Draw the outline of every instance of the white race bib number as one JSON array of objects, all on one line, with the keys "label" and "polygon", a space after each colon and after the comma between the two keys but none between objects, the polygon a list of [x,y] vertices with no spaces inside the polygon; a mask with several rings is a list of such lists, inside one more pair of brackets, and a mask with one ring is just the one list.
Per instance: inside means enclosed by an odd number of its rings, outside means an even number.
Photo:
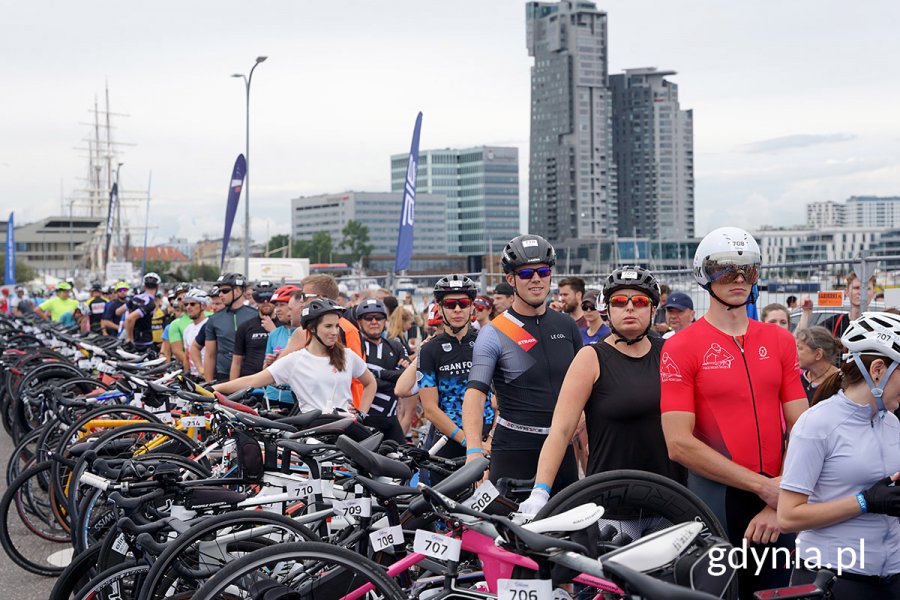
[{"label": "white race bib number", "polygon": [[442,534],[421,530],[417,530],[415,535],[414,544],[414,552],[438,559],[443,560],[458,561],[461,548],[461,540]]},{"label": "white race bib number", "polygon": [[486,481],[476,489],[473,495],[466,501],[466,505],[476,511],[483,512],[490,503],[500,495],[498,490],[490,481]]},{"label": "white race bib number", "polygon": [[124,556],[128,554],[129,550],[130,550],[125,538],[124,534],[119,534],[116,539],[112,546],[112,550],[119,554]]},{"label": "white race bib number", "polygon": [[86,370],[90,370],[92,368],[92,364],[90,360],[88,359],[82,359],[78,361],[78,368]]},{"label": "white race bib number", "polygon": [[321,480],[315,479],[316,480],[297,481],[289,480],[285,480],[285,485],[287,492],[291,498],[301,498],[305,499],[316,494],[321,494],[322,491]]},{"label": "white race bib number", "polygon": [[369,537],[372,548],[376,552],[384,550],[389,547],[403,543],[403,534],[401,525],[388,527],[371,533]]},{"label": "white race bib number", "polygon": [[181,422],[181,426],[186,428],[191,427],[206,428],[206,416],[191,416],[189,417],[182,417]]},{"label": "white race bib number", "polygon": [[157,418],[164,424],[172,424],[174,421],[174,419],[170,413],[166,412],[157,414]]},{"label": "white race bib number", "polygon": [[371,517],[371,498],[359,498],[342,501],[338,500],[333,501],[332,505],[337,516],[354,517]]},{"label": "white race bib number", "polygon": [[528,580],[506,579],[498,579],[498,592],[497,596],[498,600],[552,600],[553,596],[552,582],[549,580]]}]

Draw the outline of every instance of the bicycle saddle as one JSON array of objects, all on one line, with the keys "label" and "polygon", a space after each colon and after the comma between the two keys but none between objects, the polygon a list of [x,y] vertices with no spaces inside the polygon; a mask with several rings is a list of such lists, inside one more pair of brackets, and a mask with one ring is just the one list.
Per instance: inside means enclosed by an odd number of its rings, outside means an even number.
[{"label": "bicycle saddle", "polygon": [[[455,498],[459,494],[470,487],[481,479],[489,465],[489,460],[481,456],[464,466],[431,488],[451,498]],[[427,499],[420,497],[409,504],[408,511],[416,516],[420,516],[431,510],[431,506]]]},{"label": "bicycle saddle", "polygon": [[526,529],[535,533],[564,532],[572,532],[581,530],[597,522],[604,514],[604,508],[593,503],[587,503],[561,513],[522,525]]},{"label": "bicycle saddle", "polygon": [[337,440],[336,445],[359,471],[371,477],[386,477],[400,479],[406,481],[411,477],[411,471],[407,465],[398,461],[380,455],[368,450],[348,437],[342,435]]}]

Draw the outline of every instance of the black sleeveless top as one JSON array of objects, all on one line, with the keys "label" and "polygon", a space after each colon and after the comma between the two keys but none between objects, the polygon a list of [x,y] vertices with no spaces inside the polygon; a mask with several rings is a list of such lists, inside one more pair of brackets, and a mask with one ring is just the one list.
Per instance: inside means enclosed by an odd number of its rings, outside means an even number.
[{"label": "black sleeveless top", "polygon": [[588,475],[619,469],[634,469],[656,473],[682,483],[686,483],[686,469],[669,459],[661,425],[660,400],[660,355],[664,340],[650,337],[651,349],[646,355],[636,358],[625,355],[604,342],[591,346],[597,354],[600,368],[600,378],[596,381],[584,410],[589,440]]}]

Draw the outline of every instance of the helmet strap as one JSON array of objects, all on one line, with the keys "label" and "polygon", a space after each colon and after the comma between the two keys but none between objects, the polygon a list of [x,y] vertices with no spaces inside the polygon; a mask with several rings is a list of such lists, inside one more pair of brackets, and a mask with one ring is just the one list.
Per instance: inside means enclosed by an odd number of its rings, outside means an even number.
[{"label": "helmet strap", "polygon": [[756,300],[756,296],[751,286],[751,291],[746,300],[740,304],[733,304],[726,302],[720,298],[713,292],[711,284],[703,286],[713,299],[726,306],[728,311],[741,308],[749,304],[755,304]]},{"label": "helmet strap", "polygon": [[873,407],[873,417],[877,412],[883,416],[886,411],[882,396],[884,387],[894,371],[900,363],[892,362],[887,371],[878,384],[873,381],[858,352],[852,354],[855,363],[869,387],[874,398],[875,404]]},{"label": "helmet strap", "polygon": [[537,303],[532,303],[525,299],[518,291],[518,277],[514,275],[514,283],[513,287],[515,296],[522,300],[526,304],[531,307],[537,310],[546,305],[544,301]]},{"label": "helmet strap", "polygon": [[442,319],[444,326],[450,330],[454,336],[458,335],[461,331],[467,327],[469,323],[468,320],[461,326],[455,326],[451,325],[445,313],[445,310],[441,304],[439,304],[441,312]]},{"label": "helmet strap", "polygon": [[623,342],[628,346],[630,346],[639,342],[645,338],[649,333],[652,326],[652,320],[643,333],[634,338],[628,338],[621,334],[614,326],[610,320],[609,326],[612,334],[616,336],[615,344]]}]

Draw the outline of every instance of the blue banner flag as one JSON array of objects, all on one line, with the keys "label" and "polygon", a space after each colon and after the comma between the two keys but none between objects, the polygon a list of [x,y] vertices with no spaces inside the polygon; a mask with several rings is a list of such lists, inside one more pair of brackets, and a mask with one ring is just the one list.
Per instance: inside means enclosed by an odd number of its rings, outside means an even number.
[{"label": "blue banner flag", "polygon": [[422,119],[422,112],[419,112],[416,121],[408,161],[407,171],[403,197],[394,271],[398,273],[408,268],[413,250],[415,201],[420,131]]},{"label": "blue banner flag", "polygon": [[114,220],[116,213],[118,201],[118,192],[117,183],[114,182],[110,193],[109,208],[106,229],[106,237],[104,257],[104,263],[108,265],[109,261],[110,246],[113,230]]},{"label": "blue banner flag", "polygon": [[223,266],[234,220],[236,215],[240,197],[246,172],[246,161],[243,154],[239,154],[235,162],[230,182],[226,208],[225,225],[224,229],[222,253],[220,263],[220,269]]},{"label": "blue banner flag", "polygon": [[12,285],[16,284],[15,255],[14,224],[14,212],[11,212],[7,223],[6,250],[5,279],[4,283],[7,285]]}]

